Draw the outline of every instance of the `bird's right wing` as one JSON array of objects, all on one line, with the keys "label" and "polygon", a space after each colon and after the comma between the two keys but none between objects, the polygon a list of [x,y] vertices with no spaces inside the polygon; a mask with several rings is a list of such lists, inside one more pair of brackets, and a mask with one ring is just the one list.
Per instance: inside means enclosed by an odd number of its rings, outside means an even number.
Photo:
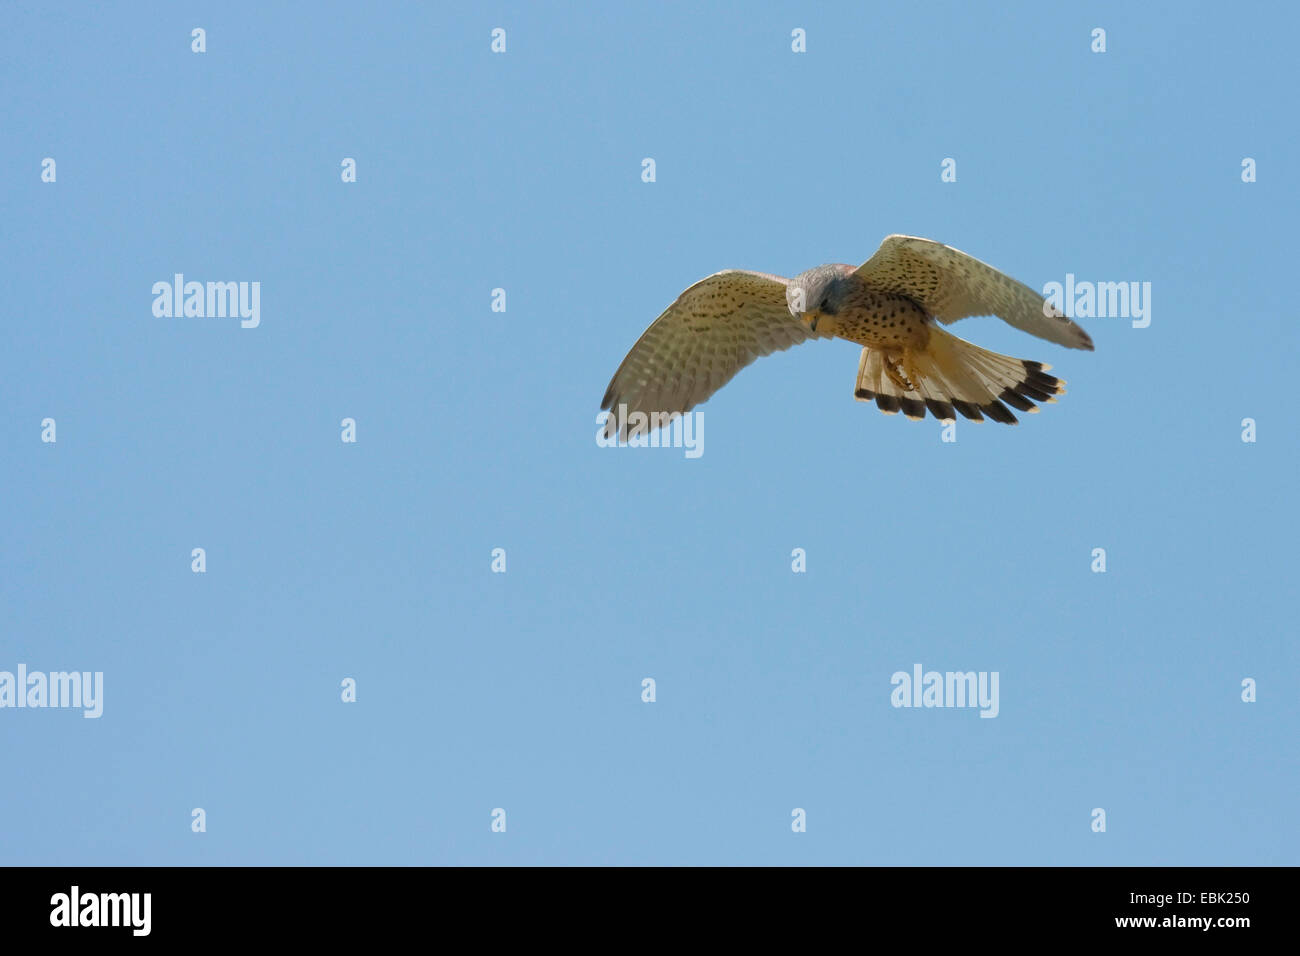
[{"label": "bird's right wing", "polygon": [[619,418],[620,405],[627,413],[684,413],[704,401],[757,358],[827,334],[817,334],[788,310],[786,295],[787,280],[779,276],[743,270],[717,272],[691,286],[648,327],[617,369],[602,400],[602,409],[612,410],[604,430],[607,438],[622,427],[620,437],[626,437],[626,418]]},{"label": "bird's right wing", "polygon": [[873,290],[908,296],[945,325],[968,316],[995,315],[1014,327],[1049,341],[1072,348],[1093,350],[1092,339],[1080,326],[1046,303],[1040,294],[989,265],[945,244],[922,238],[892,234],[884,240],[875,255],[856,270],[856,275]]}]

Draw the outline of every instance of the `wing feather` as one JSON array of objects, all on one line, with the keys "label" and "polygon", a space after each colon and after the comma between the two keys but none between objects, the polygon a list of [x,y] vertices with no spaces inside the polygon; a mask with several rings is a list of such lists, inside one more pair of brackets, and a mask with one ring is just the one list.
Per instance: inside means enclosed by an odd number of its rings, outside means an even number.
[{"label": "wing feather", "polygon": [[830,337],[828,333],[816,333],[790,313],[786,300],[787,280],[779,276],[743,270],[729,270],[713,274],[688,288],[647,328],[616,370],[600,406],[612,411],[604,433],[610,437],[618,426],[618,406],[625,405],[628,412],[684,413],[707,399],[757,358],[815,338]]},{"label": "wing feather", "polygon": [[1039,293],[979,260],[942,243],[911,236],[891,235],[884,240],[875,255],[856,270],[856,274],[874,290],[909,296],[945,325],[970,316],[995,315],[1015,327],[1038,337],[1071,348],[1093,350],[1093,343],[1087,332],[1046,302]]}]

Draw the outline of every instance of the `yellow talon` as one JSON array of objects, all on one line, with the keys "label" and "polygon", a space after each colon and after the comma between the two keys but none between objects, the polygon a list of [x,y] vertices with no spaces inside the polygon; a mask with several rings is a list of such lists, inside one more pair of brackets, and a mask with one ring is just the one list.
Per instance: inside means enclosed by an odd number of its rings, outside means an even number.
[{"label": "yellow talon", "polygon": [[910,391],[915,391],[919,389],[920,376],[916,371],[911,360],[912,354],[910,349],[904,349],[903,363],[905,376],[911,384],[909,388]]},{"label": "yellow talon", "polygon": [[902,370],[898,360],[887,355],[883,356],[883,367],[890,379],[902,390],[908,392],[917,391],[919,379],[911,365],[909,351],[905,349],[902,361]]}]

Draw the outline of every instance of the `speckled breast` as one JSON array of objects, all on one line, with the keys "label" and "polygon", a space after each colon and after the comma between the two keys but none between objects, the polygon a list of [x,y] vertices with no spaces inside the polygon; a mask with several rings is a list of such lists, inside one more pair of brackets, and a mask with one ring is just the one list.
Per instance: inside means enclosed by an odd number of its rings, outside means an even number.
[{"label": "speckled breast", "polygon": [[928,317],[924,310],[913,301],[903,296],[876,292],[864,288],[852,292],[833,319],[835,324],[833,330],[837,336],[869,347],[923,349],[929,340]]}]

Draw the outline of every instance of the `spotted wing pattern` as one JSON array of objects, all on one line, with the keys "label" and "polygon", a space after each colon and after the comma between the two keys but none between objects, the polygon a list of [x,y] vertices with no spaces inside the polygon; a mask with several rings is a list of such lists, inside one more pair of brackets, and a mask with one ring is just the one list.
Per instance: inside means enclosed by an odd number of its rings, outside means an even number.
[{"label": "spotted wing pattern", "polygon": [[685,413],[711,396],[741,370],[761,356],[821,337],[789,312],[786,299],[787,280],[779,276],[743,270],[729,270],[714,274],[689,287],[649,326],[629,352],[611,380],[600,407],[611,410],[604,435],[627,437],[626,417],[620,419],[619,408],[625,405],[625,413]]},{"label": "spotted wing pattern", "polygon": [[1045,308],[1046,302],[1039,293],[988,265],[949,246],[928,239],[892,234],[884,240],[875,255],[856,270],[856,274],[873,290],[905,295],[925,308],[933,317],[946,324],[971,316],[995,315],[1015,327],[1043,339],[1072,348],[1093,350],[1092,339],[1081,327],[1052,307]]}]

